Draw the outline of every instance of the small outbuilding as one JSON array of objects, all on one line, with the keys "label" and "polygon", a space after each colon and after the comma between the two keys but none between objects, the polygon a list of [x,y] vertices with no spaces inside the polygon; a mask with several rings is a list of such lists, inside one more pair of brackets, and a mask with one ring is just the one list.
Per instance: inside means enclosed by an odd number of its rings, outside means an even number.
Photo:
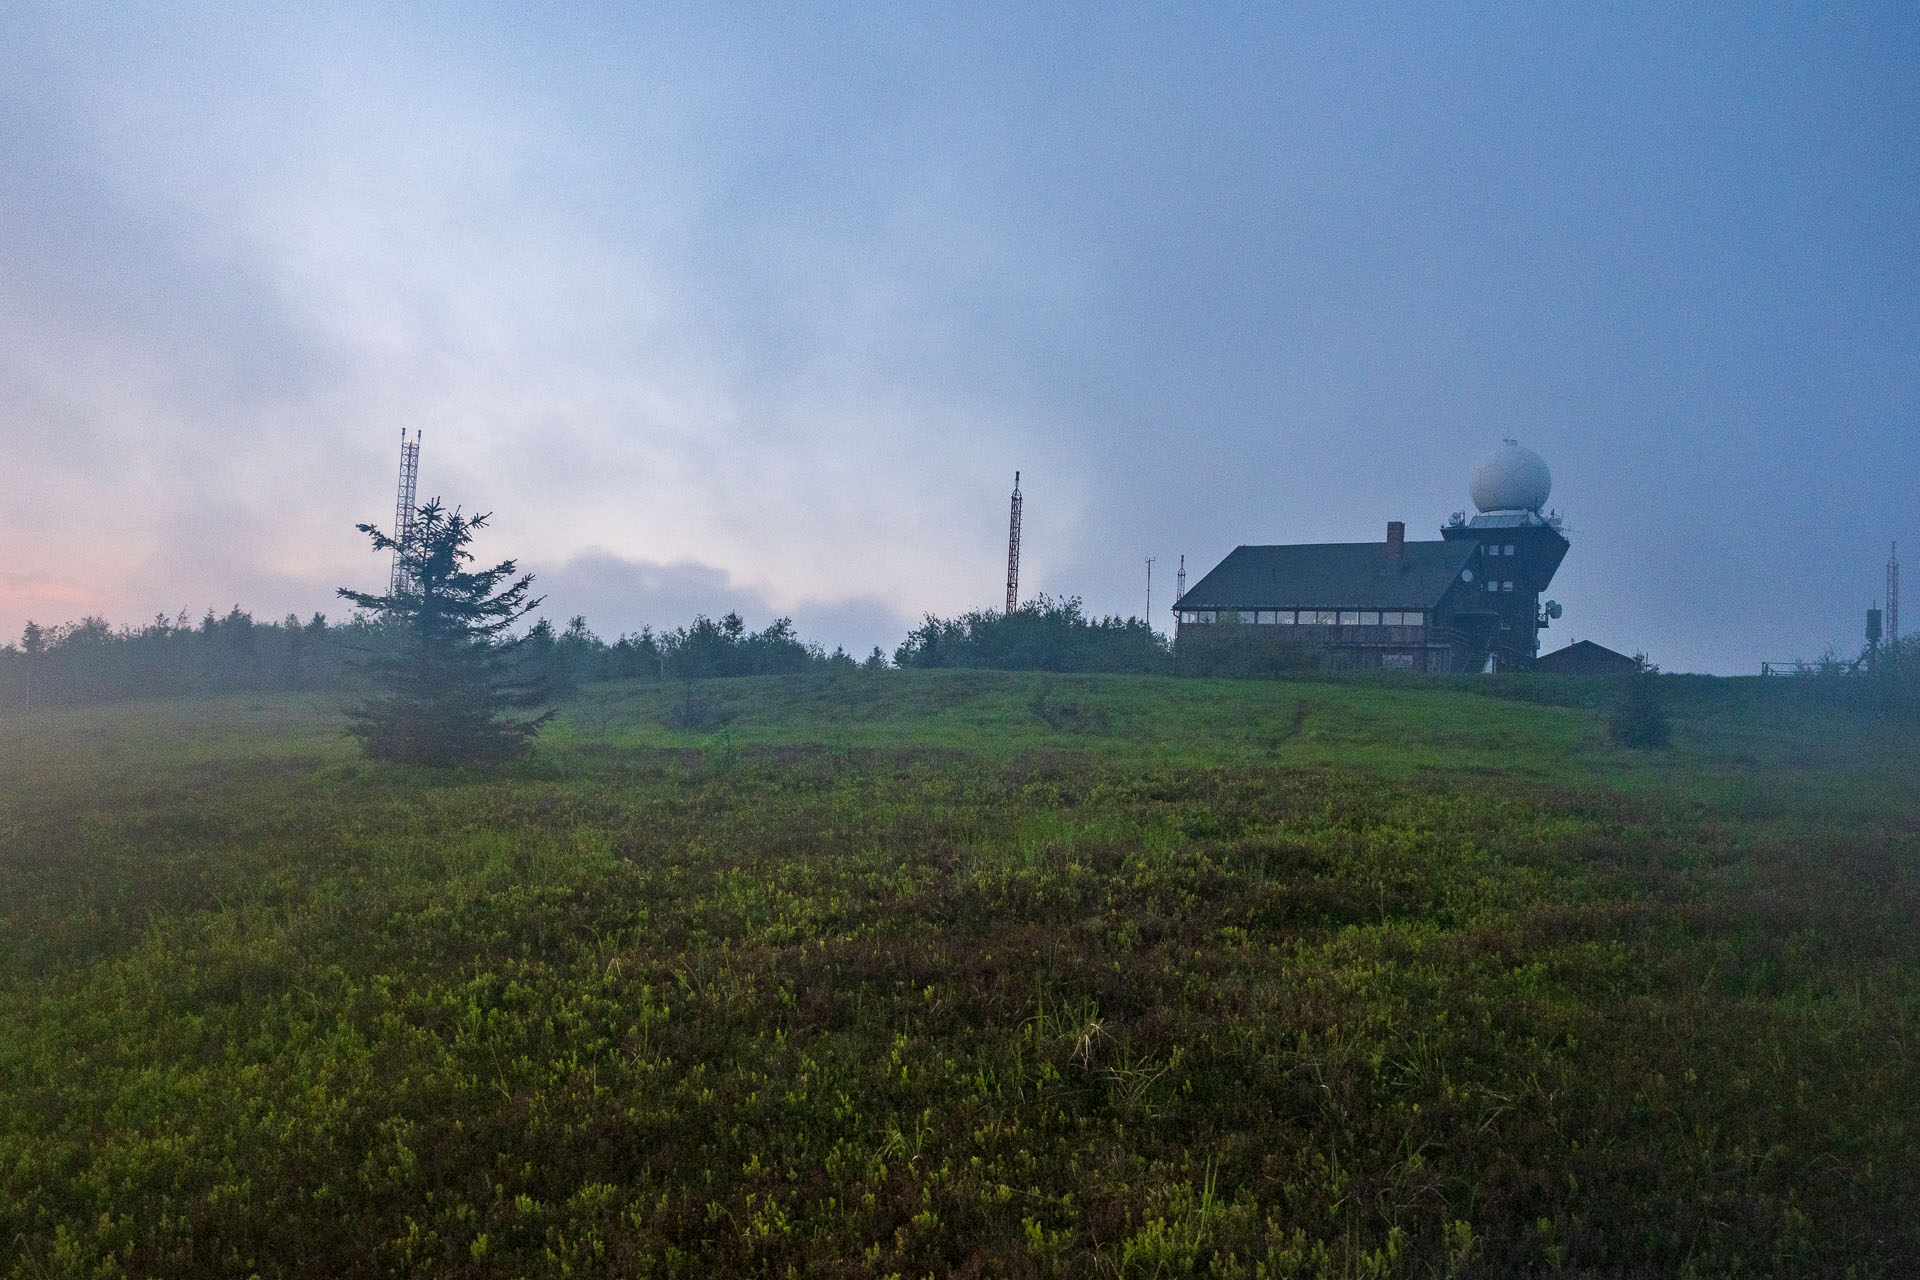
[{"label": "small outbuilding", "polygon": [[1558,650],[1539,656],[1533,664],[1533,671],[1550,674],[1587,676],[1627,674],[1638,670],[1640,664],[1635,658],[1622,654],[1590,641],[1578,641]]}]

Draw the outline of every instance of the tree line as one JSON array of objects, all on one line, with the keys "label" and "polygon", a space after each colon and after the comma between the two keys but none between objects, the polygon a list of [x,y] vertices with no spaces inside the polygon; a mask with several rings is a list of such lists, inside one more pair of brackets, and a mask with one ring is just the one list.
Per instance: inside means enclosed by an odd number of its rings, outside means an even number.
[{"label": "tree line", "polygon": [[[209,609],[196,623],[186,614],[118,629],[96,616],[57,626],[28,625],[20,640],[0,647],[0,708],[259,691],[333,691],[350,687],[364,663],[392,642],[388,628],[364,610],[335,621],[322,614],[261,622],[236,605],[222,616]],[[929,616],[894,649],[890,664],[900,667],[1246,676],[1275,675],[1316,669],[1316,656],[1246,643],[1228,627],[1186,637],[1176,658],[1171,641],[1138,618],[1088,617],[1080,600],[1040,597],[1010,614],[982,609],[946,619]],[[583,685],[614,680],[677,680],[885,668],[890,661],[877,647],[863,659],[801,640],[788,617],[751,631],[737,612],[714,618],[700,614],[686,626],[621,634],[610,641],[596,635],[582,615],[561,626],[539,619],[525,633],[516,656],[525,674],[560,699]],[[1907,637],[1869,666],[1846,666],[1847,678],[1797,677],[1799,683],[1871,702],[1910,701],[1920,670],[1920,637]]]},{"label": "tree line", "polygon": [[141,697],[217,694],[257,690],[298,690],[339,688],[348,674],[355,654],[372,642],[375,628],[363,617],[333,623],[319,613],[304,621],[292,613],[279,622],[261,622],[236,606],[222,617],[209,609],[196,625],[185,612],[175,618],[157,617],[145,626],[116,628],[96,616],[52,627],[28,623],[19,642],[0,647],[0,707],[17,708],[36,704],[102,702]]},{"label": "tree line", "polygon": [[[447,511],[437,500],[420,508],[400,543],[370,525],[358,526],[380,554],[392,553],[404,569],[386,596],[340,589],[355,611],[339,622],[320,614],[261,622],[240,608],[116,628],[96,616],[49,628],[29,622],[19,642],[0,646],[0,709],[156,697],[280,690],[384,689],[349,712],[356,717],[386,698],[410,699],[414,715],[452,713],[462,697],[475,697],[493,710],[561,701],[584,684],[616,680],[682,680],[886,668],[889,660],[878,646],[864,659],[800,640],[789,617],[753,632],[736,612],[660,632],[648,627],[604,641],[577,615],[561,628],[542,618],[520,632],[515,626],[541,603],[511,560],[483,569],[470,568],[469,541],[488,518]],[[902,668],[958,668],[1211,676],[1271,676],[1317,670],[1325,657],[1305,642],[1276,646],[1266,634],[1225,621],[1174,642],[1137,617],[1089,617],[1080,599],[1041,596],[1010,612],[977,610],[947,619],[929,615],[893,650],[892,664]],[[1846,695],[1880,705],[1913,703],[1920,683],[1920,640],[1910,636],[1844,667],[1868,678],[1839,681]]]},{"label": "tree line", "polygon": [[[22,709],[31,705],[98,703],[153,697],[204,696],[257,691],[341,691],[355,685],[366,664],[394,645],[396,633],[379,619],[360,610],[338,621],[321,614],[263,622],[237,606],[222,615],[209,610],[196,622],[186,615],[156,618],[145,626],[114,626],[96,616],[52,627],[29,623],[19,641],[0,646],[0,709]],[[513,657],[522,675],[562,698],[583,684],[612,680],[673,680],[883,667],[887,662],[878,650],[863,660],[801,640],[787,617],[754,631],[732,612],[717,619],[699,615],[687,626],[658,630],[649,627],[608,641],[595,634],[581,615],[559,628],[542,618],[529,628]]]},{"label": "tree line", "polygon": [[[580,615],[559,626],[540,618],[514,641],[513,665],[519,679],[561,700],[583,685],[614,680],[676,680],[902,668],[961,668],[1162,674],[1175,670],[1170,642],[1137,618],[1090,618],[1077,598],[1057,601],[1043,595],[1010,614],[977,610],[948,620],[929,616],[888,656],[877,646],[863,658],[803,640],[785,616],[753,631],[736,611],[715,618],[698,614],[689,625],[659,630],[649,627],[603,640]],[[404,639],[405,629],[364,606],[339,621],[320,613],[261,622],[237,605],[222,616],[209,609],[195,624],[186,614],[136,627],[114,627],[96,616],[60,626],[29,625],[20,641],[0,647],[0,708],[259,691],[344,690]]]},{"label": "tree line", "polygon": [[928,615],[894,652],[894,662],[902,668],[980,668],[1010,670],[1160,674],[1174,670],[1171,642],[1139,618],[1088,617],[1079,598],[1056,600],[1043,594],[1011,612],[976,610],[948,620]]}]

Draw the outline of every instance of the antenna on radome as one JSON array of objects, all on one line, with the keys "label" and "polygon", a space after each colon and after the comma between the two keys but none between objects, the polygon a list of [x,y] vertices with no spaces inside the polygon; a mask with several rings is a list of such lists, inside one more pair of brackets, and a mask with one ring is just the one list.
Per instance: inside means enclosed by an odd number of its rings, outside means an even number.
[{"label": "antenna on radome", "polygon": [[1014,486],[1011,498],[1005,612],[1010,614],[1018,610],[1018,586],[1022,512],[1022,497],[1019,485],[1020,472],[1016,471]]},{"label": "antenna on radome", "polygon": [[[401,454],[395,514],[392,537],[396,544],[404,544],[414,522],[421,430],[415,429],[411,442],[404,426],[401,431]],[[396,547],[391,570],[389,588],[390,594],[398,594],[409,585],[400,550]]]}]

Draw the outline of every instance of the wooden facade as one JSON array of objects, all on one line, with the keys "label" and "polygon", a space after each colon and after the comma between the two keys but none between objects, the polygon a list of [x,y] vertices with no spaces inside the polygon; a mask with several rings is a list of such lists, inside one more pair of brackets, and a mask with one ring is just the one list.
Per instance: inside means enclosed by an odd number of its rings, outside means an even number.
[{"label": "wooden facade", "polygon": [[1298,646],[1303,639],[1323,650],[1326,664],[1337,669],[1392,669],[1438,672],[1528,668],[1538,651],[1538,633],[1549,622],[1539,600],[1569,546],[1555,524],[1532,513],[1495,513],[1448,524],[1440,541],[1406,542],[1403,527],[1395,521],[1383,543],[1310,544],[1239,547],[1174,603],[1177,638],[1195,628],[1227,624],[1269,629],[1275,645]]}]

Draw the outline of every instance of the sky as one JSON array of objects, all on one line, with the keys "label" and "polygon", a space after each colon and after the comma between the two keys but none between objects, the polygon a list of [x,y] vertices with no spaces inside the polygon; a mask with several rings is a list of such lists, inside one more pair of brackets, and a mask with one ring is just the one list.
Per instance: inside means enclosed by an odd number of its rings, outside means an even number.
[{"label": "sky", "polygon": [[[1914,5],[414,5],[14,4],[0,8],[0,641],[31,620],[343,612],[335,587],[379,588],[387,569],[353,525],[391,523],[400,429],[422,430],[420,495],[494,516],[477,552],[533,570],[556,623],[579,613],[603,636],[738,610],[756,628],[781,615],[825,647],[891,649],[920,618],[999,605],[1013,471],[1025,492],[1022,595],[1080,596],[1094,614],[1141,614],[1152,566],[1155,626],[1166,627],[1179,557],[1195,580],[1237,544],[1378,540],[1392,518],[1424,538],[1464,507],[1472,463],[1509,436],[1545,457],[1573,546],[1549,593],[1565,607],[1542,647],[1587,638],[1678,670],[1753,673],[1762,661],[1857,650],[1894,539],[1920,564],[1920,17]],[[1920,568],[1905,623],[1920,631]]]}]

